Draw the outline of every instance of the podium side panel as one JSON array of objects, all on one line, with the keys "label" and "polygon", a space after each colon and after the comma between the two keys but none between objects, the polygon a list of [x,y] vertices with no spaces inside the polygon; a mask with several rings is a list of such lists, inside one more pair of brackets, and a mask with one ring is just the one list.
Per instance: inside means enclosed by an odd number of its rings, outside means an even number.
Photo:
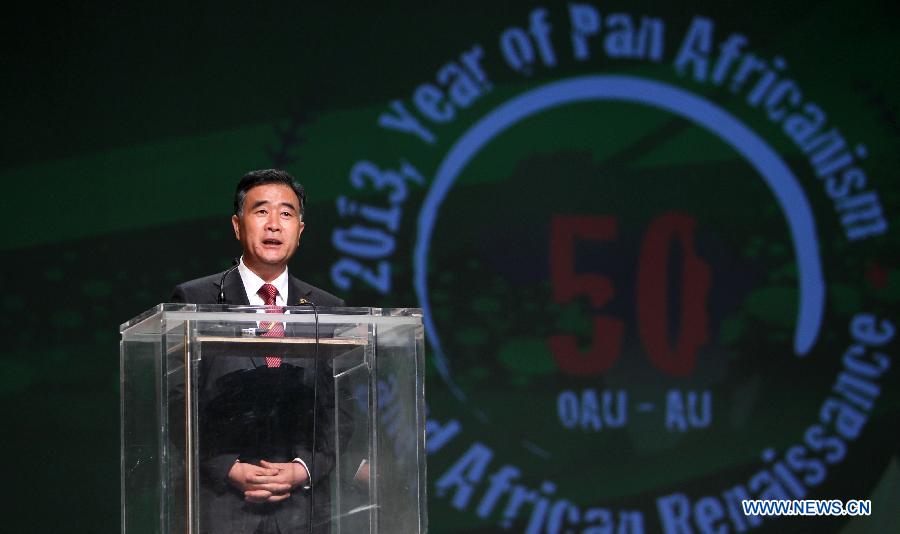
[{"label": "podium side panel", "polygon": [[161,407],[165,417],[161,426],[161,446],[164,452],[161,475],[164,491],[164,500],[161,515],[163,523],[163,533],[196,533],[196,520],[188,512],[192,496],[187,483],[193,478],[190,473],[191,466],[189,460],[193,453],[188,441],[193,423],[190,390],[185,384],[190,384],[189,368],[185,364],[190,354],[187,328],[191,321],[178,320],[167,318],[163,338],[165,352],[163,356],[163,403]]},{"label": "podium side panel", "polygon": [[370,386],[371,374],[369,365],[371,346],[367,345],[347,352],[336,358],[334,362],[334,401],[335,409],[332,415],[337,435],[334,440],[336,444],[336,463],[333,478],[334,496],[332,500],[333,518],[332,533],[368,533],[372,530],[374,511],[371,502],[369,475],[371,452]]},{"label": "podium side panel", "polygon": [[164,379],[160,358],[164,351],[161,336],[161,315],[157,315],[123,332],[120,347],[120,377],[121,397],[120,414],[121,444],[121,528],[123,533],[134,534],[162,532],[161,516],[164,505],[164,489],[162,470],[164,453],[159,430],[162,423],[162,395]]},{"label": "podium side panel", "polygon": [[427,513],[425,502],[424,403],[422,357],[423,340],[421,324],[402,324],[396,326],[379,324],[376,339],[375,374],[377,401],[375,405],[374,429],[377,461],[374,467],[378,513],[377,532],[424,532],[427,524]]}]

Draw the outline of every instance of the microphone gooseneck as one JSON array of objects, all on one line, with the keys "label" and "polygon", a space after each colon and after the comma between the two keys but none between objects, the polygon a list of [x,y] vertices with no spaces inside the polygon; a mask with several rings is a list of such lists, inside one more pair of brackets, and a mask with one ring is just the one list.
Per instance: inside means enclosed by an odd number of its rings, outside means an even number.
[{"label": "microphone gooseneck", "polygon": [[216,302],[218,304],[225,304],[224,286],[225,280],[229,274],[239,267],[239,259],[235,257],[232,261],[233,266],[224,272],[220,280],[220,290]]},{"label": "microphone gooseneck", "polygon": [[[319,358],[319,342],[320,344],[318,307],[314,302],[306,298],[299,298],[298,305],[312,307],[314,315],[314,332],[315,332],[313,385],[314,410],[313,423],[312,427],[313,431],[311,453],[312,468],[315,469],[315,463],[317,445],[316,438],[316,413],[319,411],[318,406]],[[311,471],[309,483],[311,488],[310,495],[310,511],[308,517],[308,531],[312,533],[313,521],[313,517],[315,510],[315,488],[311,476]]]}]

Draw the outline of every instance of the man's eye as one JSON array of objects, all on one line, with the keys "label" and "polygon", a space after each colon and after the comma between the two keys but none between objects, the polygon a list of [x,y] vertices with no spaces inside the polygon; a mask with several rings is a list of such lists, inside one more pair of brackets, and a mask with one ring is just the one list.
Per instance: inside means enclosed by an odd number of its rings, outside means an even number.
[{"label": "man's eye", "polygon": [[293,215],[292,213],[288,212],[282,212],[282,216],[287,217],[292,217]]},{"label": "man's eye", "polygon": [[261,209],[256,212],[259,214],[264,215],[268,213],[267,210],[263,209]]}]

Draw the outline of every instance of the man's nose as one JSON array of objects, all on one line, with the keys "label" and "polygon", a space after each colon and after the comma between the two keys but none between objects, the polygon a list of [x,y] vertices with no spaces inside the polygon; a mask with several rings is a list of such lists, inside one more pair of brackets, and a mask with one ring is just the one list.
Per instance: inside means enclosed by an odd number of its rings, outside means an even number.
[{"label": "man's nose", "polygon": [[267,218],[266,225],[266,229],[273,231],[280,231],[281,227],[280,220],[277,215],[271,215]]}]

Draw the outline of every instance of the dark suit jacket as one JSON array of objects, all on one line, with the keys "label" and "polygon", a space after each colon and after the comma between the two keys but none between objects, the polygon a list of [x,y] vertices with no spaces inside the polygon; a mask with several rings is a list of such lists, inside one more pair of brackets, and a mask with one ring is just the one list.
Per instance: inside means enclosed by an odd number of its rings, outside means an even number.
[{"label": "dark suit jacket", "polygon": [[[179,284],[173,291],[170,301],[197,304],[217,304],[223,272]],[[290,275],[289,282],[287,304],[293,306],[301,304],[299,299],[305,299],[318,306],[329,307],[339,307],[344,306],[344,301],[329,293],[304,282]],[[245,289],[237,269],[233,269],[225,278],[224,287],[225,304],[249,305]]]},{"label": "dark suit jacket", "polygon": [[[197,374],[198,386],[200,501],[201,532],[213,534],[247,534],[308,532],[311,495],[315,491],[313,531],[328,531],[329,500],[327,480],[334,464],[333,428],[328,425],[332,418],[324,416],[334,410],[333,386],[326,368],[315,368],[313,363],[286,359],[279,369],[266,369],[263,356],[242,356],[210,349],[204,352]],[[256,462],[260,459],[279,462],[288,462],[299,457],[310,468],[312,491],[296,487],[291,497],[278,503],[245,503],[242,494],[227,483],[227,474],[237,460]],[[175,286],[171,299],[174,303],[215,304],[219,296],[223,272]],[[318,306],[333,307],[345,306],[341,299],[291,276],[286,303],[298,306],[302,298]],[[240,276],[236,268],[224,278],[225,304],[246,305],[250,304]],[[319,433],[314,444],[311,435],[312,413],[319,414]],[[314,402],[311,391],[318,387]]]}]

